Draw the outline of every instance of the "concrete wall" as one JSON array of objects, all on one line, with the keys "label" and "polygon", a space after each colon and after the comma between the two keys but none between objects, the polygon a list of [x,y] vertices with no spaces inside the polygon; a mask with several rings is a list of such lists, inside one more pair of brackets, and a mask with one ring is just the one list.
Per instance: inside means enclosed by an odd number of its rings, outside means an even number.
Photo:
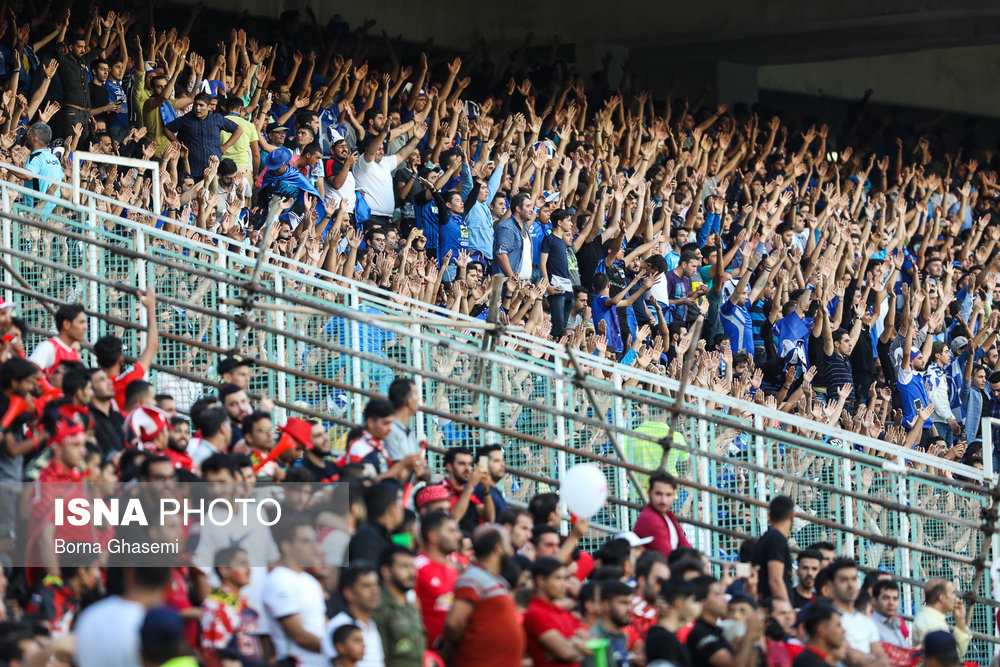
[{"label": "concrete wall", "polygon": [[757,78],[759,89],[858,100],[868,87],[874,90],[873,100],[879,103],[946,110],[991,117],[1000,118],[1000,46],[982,46],[933,50],[885,56],[799,64],[764,66],[758,67]]}]

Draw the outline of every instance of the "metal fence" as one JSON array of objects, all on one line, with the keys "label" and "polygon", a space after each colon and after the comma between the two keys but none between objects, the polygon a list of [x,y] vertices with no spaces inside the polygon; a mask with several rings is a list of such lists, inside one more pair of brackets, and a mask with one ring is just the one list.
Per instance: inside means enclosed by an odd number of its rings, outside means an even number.
[{"label": "metal fence", "polygon": [[[79,301],[88,308],[91,341],[108,332],[122,336],[133,355],[142,347],[146,321],[134,289],[154,285],[160,298],[157,318],[163,341],[152,376],[158,392],[172,394],[182,410],[218,383],[214,367],[220,355],[236,352],[259,360],[251,391],[272,396],[280,412],[324,419],[338,448],[348,427],[358,422],[365,398],[384,393],[397,373],[415,376],[426,408],[416,423],[419,437],[427,437],[435,456],[451,445],[503,444],[510,472],[502,487],[507,498],[524,503],[537,492],[557,490],[563,471],[579,461],[597,461],[608,478],[612,499],[593,522],[606,531],[629,527],[643,502],[646,475],[660,464],[672,414],[678,417],[666,468],[684,482],[675,506],[695,547],[718,560],[735,560],[741,542],[766,530],[765,504],[777,492],[792,496],[799,512],[792,538],[799,547],[828,540],[867,569],[894,572],[903,584],[904,611],[912,613],[921,599],[921,583],[934,576],[951,577],[962,591],[983,596],[971,619],[978,636],[969,659],[989,661],[994,611],[985,567],[999,552],[988,509],[992,469],[979,470],[690,386],[677,405],[678,382],[586,355],[576,356],[552,343],[440,310],[274,256],[259,264],[255,248],[182,226],[183,237],[157,228],[148,212],[130,211],[126,219],[106,214],[108,200],[81,190],[76,205],[62,200],[50,215],[26,204],[25,189],[0,182],[0,238],[4,246],[1,288],[35,329],[51,329],[50,311],[61,302]],[[588,547],[604,539],[595,532]]]}]

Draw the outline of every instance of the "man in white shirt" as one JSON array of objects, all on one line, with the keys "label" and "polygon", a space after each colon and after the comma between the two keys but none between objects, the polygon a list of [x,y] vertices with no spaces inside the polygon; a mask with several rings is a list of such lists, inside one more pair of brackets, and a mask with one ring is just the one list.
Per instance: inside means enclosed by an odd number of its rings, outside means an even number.
[{"label": "man in white shirt", "polygon": [[86,337],[87,329],[87,319],[82,304],[66,304],[58,308],[54,316],[58,336],[40,342],[29,357],[29,361],[33,362],[48,375],[63,361],[80,361],[79,352],[80,342]]},{"label": "man in white shirt", "polygon": [[199,467],[213,455],[226,452],[232,436],[231,419],[222,407],[211,407],[200,411],[193,419],[194,424],[200,434],[200,437],[192,437],[188,443],[187,453],[192,459],[194,466]]},{"label": "man in white shirt", "polygon": [[841,613],[841,622],[848,646],[846,664],[861,665],[878,662],[884,664],[886,660],[878,629],[873,620],[868,616],[855,610],[855,605],[860,589],[860,584],[857,565],[854,560],[847,558],[838,558],[829,566],[833,588],[834,607]]},{"label": "man in white shirt", "polygon": [[125,573],[126,591],[122,596],[111,596],[89,606],[81,614],[74,628],[75,641],[74,652],[74,663],[80,667],[134,667],[141,664],[139,631],[147,610],[162,603],[171,580],[171,569],[167,567],[135,567]]},{"label": "man in white shirt", "polygon": [[299,667],[326,667],[331,663],[321,653],[321,641],[326,623],[325,604],[322,586],[317,579],[307,572],[306,568],[323,564],[323,556],[313,528],[306,519],[286,519],[275,527],[281,527],[277,539],[282,562],[267,575],[262,594],[264,616],[275,652],[275,657],[280,660],[291,657]]},{"label": "man in white shirt", "polygon": [[[194,568],[192,572],[198,583],[200,593],[206,597],[208,592],[222,583],[214,569],[216,554],[224,548],[238,546],[250,554],[257,564],[250,568],[250,581],[241,591],[253,608],[260,609],[262,590],[267,574],[267,567],[260,563],[273,564],[278,562],[280,555],[269,528],[261,523],[254,508],[245,504],[233,503],[237,511],[231,520],[227,520],[229,511],[221,505],[215,505],[213,521],[202,528],[193,558]],[[223,453],[207,458],[200,464],[202,476],[206,483],[213,484],[220,496],[231,501],[235,500],[238,471],[236,460],[232,455]]]},{"label": "man in white shirt", "polygon": [[346,139],[337,130],[331,130],[333,144],[331,150],[332,157],[325,161],[324,168],[325,185],[324,190],[324,201],[326,209],[331,214],[337,210],[339,206],[343,206],[346,213],[353,216],[356,200],[356,180],[352,169],[359,159],[359,153],[351,152]]},{"label": "man in white shirt", "polygon": [[366,140],[364,152],[353,168],[357,190],[362,191],[371,211],[372,219],[384,223],[390,222],[395,206],[395,198],[392,175],[399,164],[405,163],[406,159],[426,134],[428,126],[424,123],[414,128],[414,136],[394,155],[386,155],[385,142],[390,129],[387,122],[377,134]]},{"label": "man in white shirt", "polygon": [[379,580],[374,567],[363,565],[344,569],[341,573],[339,591],[348,607],[329,621],[322,635],[322,654],[331,661],[339,656],[333,644],[332,635],[337,628],[349,623],[356,625],[361,629],[364,638],[365,652],[363,660],[357,663],[359,667],[382,667],[385,663],[383,643],[377,626],[371,615],[378,605],[380,594]]}]

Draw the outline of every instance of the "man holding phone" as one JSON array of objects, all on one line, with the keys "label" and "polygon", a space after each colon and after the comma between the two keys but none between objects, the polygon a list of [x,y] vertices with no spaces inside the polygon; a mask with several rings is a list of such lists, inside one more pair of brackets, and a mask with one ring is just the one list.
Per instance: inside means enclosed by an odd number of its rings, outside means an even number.
[{"label": "man holding phone", "polygon": [[486,489],[493,485],[487,462],[473,468],[473,452],[467,447],[453,447],[446,450],[444,462],[448,477],[441,483],[449,492],[450,514],[458,521],[463,533],[470,534],[481,521],[489,523],[495,521],[496,515],[492,495],[487,492],[481,500],[472,493],[475,487],[481,483]]},{"label": "man holding phone", "polygon": [[324,162],[325,187],[325,205],[327,211],[336,211],[342,200],[349,218],[353,226],[356,197],[355,193],[356,183],[352,168],[357,162],[360,156],[357,151],[351,152],[346,140],[337,130],[332,130],[333,145],[331,151],[332,157]]}]

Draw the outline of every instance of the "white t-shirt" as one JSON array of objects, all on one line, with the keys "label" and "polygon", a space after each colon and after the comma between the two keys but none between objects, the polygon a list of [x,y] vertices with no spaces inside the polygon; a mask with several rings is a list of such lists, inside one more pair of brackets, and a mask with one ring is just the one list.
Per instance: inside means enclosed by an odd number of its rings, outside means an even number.
[{"label": "white t-shirt", "polygon": [[286,636],[279,620],[298,613],[303,629],[322,639],[326,623],[325,608],[322,586],[314,577],[306,572],[297,572],[283,566],[278,566],[267,575],[262,594],[264,616],[276,654],[279,659],[292,656],[301,667],[327,667],[330,661],[321,654],[307,651],[296,644]]},{"label": "white t-shirt", "polygon": [[338,657],[338,653],[333,645],[332,638],[333,632],[339,627],[349,624],[355,624],[361,629],[365,647],[364,658],[357,663],[358,667],[384,667],[385,663],[384,650],[380,634],[374,620],[365,623],[352,617],[345,611],[335,616],[327,625],[322,636],[322,649],[323,655],[329,662]]},{"label": "white t-shirt", "polygon": [[[258,521],[256,510],[250,509],[247,513],[245,527],[242,513],[234,513],[233,519],[227,522],[228,512],[220,505],[216,505],[213,518],[222,525],[207,524],[202,529],[197,547],[193,555],[193,563],[207,574],[213,571],[215,556],[220,550],[233,546],[237,546],[252,554],[255,563],[274,563],[280,560],[280,553],[274,541],[269,528]],[[236,505],[238,510],[243,505]]]},{"label": "white t-shirt", "polygon": [[199,467],[206,460],[212,456],[220,452],[213,447],[210,442],[200,437],[192,436],[186,449],[186,453],[191,456],[194,466]]},{"label": "white t-shirt", "polygon": [[347,213],[353,213],[355,208],[357,187],[355,175],[352,170],[348,169],[344,183],[341,187],[336,189],[332,187],[333,178],[326,178],[324,194],[325,205],[328,212],[331,213],[335,212],[341,200],[346,200],[345,206]]},{"label": "white t-shirt", "polygon": [[658,303],[663,304],[668,304],[670,297],[670,292],[667,277],[665,273],[660,273],[654,284],[650,287],[649,292]]},{"label": "white t-shirt", "polygon": [[860,652],[867,654],[871,653],[871,644],[880,642],[880,637],[877,626],[871,618],[861,613],[848,614],[841,611],[841,623],[845,633],[845,637],[850,647]]},{"label": "white t-shirt", "polygon": [[523,280],[530,280],[532,275],[533,265],[532,245],[530,237],[523,237],[521,263],[519,269],[519,277]]},{"label": "white t-shirt", "polygon": [[356,190],[364,191],[366,200],[371,210],[372,215],[383,216],[392,216],[395,206],[392,173],[398,167],[398,158],[394,155],[385,155],[380,162],[368,162],[363,155],[353,167],[356,183]]},{"label": "white t-shirt", "polygon": [[74,651],[74,660],[78,667],[136,667],[142,664],[139,653],[140,643],[139,632],[147,609],[137,602],[126,600],[118,596],[111,596],[88,607],[82,612],[73,631],[76,637]]}]

